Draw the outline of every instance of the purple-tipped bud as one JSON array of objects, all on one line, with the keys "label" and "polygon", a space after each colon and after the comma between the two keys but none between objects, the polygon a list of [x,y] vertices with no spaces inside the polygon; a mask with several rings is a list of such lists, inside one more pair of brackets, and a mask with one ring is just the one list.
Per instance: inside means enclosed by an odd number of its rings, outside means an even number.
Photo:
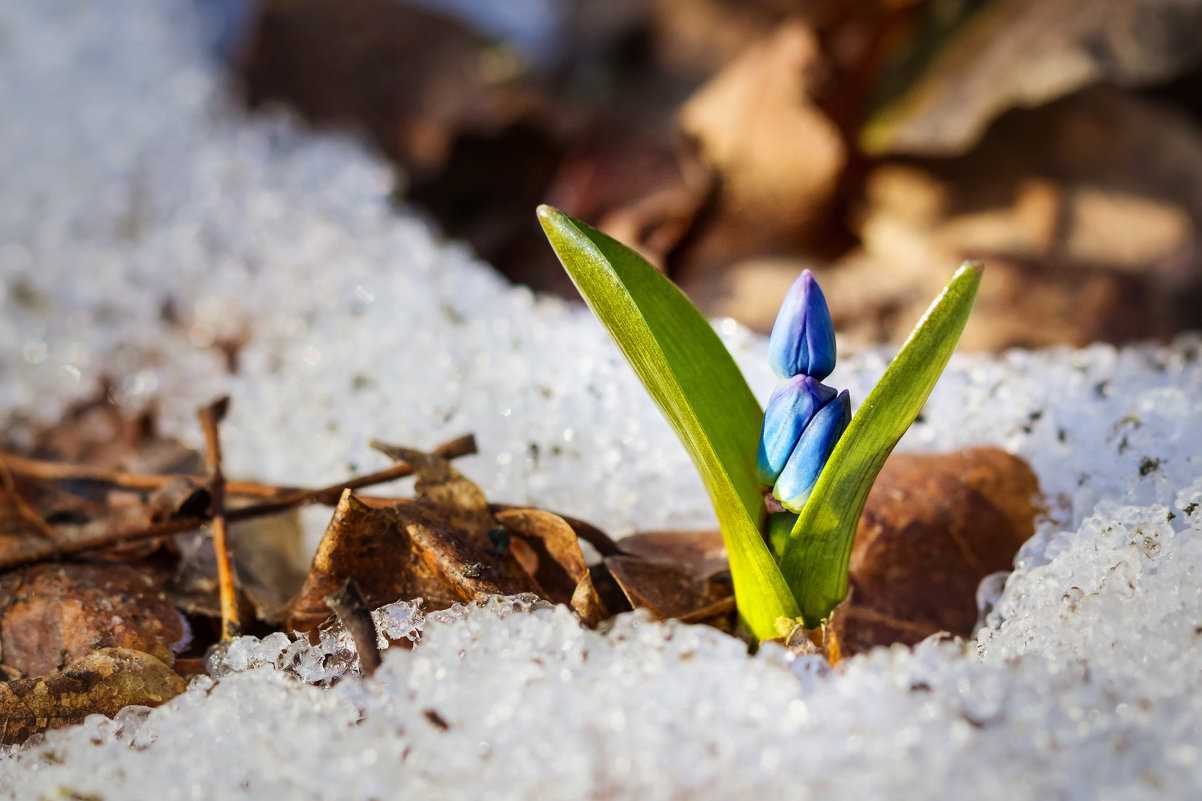
[{"label": "purple-tipped bud", "polygon": [[765,486],[774,484],[787,463],[806,427],[817,412],[831,401],[837,395],[835,390],[808,376],[800,375],[792,378],[775,390],[769,401],[765,412],[757,461],[757,467],[760,480]]},{"label": "purple-tipped bud", "polygon": [[836,356],[835,332],[826,300],[817,282],[809,270],[805,270],[791,287],[783,301],[770,336],[768,354],[771,367],[782,377],[806,375],[822,380],[834,370]]},{"label": "purple-tipped bud", "polygon": [[851,418],[849,393],[844,390],[832,401],[819,410],[803,431],[775,485],[772,493],[785,509],[799,513],[804,506],[826,462]]}]

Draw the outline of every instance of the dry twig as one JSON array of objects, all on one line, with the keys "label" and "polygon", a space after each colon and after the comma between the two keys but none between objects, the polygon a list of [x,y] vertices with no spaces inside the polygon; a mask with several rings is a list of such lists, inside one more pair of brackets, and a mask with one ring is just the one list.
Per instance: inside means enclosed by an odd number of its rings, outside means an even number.
[{"label": "dry twig", "polygon": [[11,469],[3,455],[0,455],[0,486],[8,495],[18,515],[37,530],[49,541],[56,542],[58,538],[56,532],[30,504],[26,501],[17,488]]},{"label": "dry twig", "polygon": [[325,597],[325,603],[352,637],[359,656],[361,674],[366,677],[372,675],[380,665],[381,659],[374,622],[367,604],[359,588],[354,579],[347,579],[342,588],[338,591]]},{"label": "dry twig", "polygon": [[222,470],[222,456],[219,432],[219,424],[228,410],[229,397],[222,397],[198,409],[198,418],[205,438],[205,461],[209,476],[208,489],[210,494],[211,530],[217,570],[218,589],[222,623],[222,639],[227,640],[239,635],[241,628],[237,597],[236,581],[228,539],[227,521],[225,511],[225,482]]},{"label": "dry twig", "polygon": [[[149,525],[123,526],[102,519],[84,524],[53,527],[55,540],[23,540],[0,551],[0,570],[117,545],[187,532],[205,526],[212,518],[207,515],[174,519]],[[320,488],[297,489],[261,484],[254,485],[270,490],[275,499],[258,504],[226,510],[226,524],[277,514],[311,503],[335,504],[344,489],[356,489],[412,475],[414,468],[407,463],[398,463],[384,469]],[[470,435],[464,435],[440,445],[434,452],[448,459],[476,453],[475,439]],[[375,505],[390,505],[408,502],[411,498],[371,498]],[[158,487],[179,476],[146,474]],[[69,465],[72,477],[80,478],[77,468],[86,466]]]}]

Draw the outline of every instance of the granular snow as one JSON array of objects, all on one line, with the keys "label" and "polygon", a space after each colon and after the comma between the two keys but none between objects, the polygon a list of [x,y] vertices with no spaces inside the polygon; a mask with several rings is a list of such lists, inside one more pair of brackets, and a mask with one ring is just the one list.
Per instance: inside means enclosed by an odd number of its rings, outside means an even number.
[{"label": "granular snow", "polygon": [[[311,669],[345,670],[339,659],[292,663],[284,636],[243,642],[217,671],[170,705],[47,735],[45,744],[0,756],[0,798],[592,798],[1117,799],[1202,797],[1202,455],[1202,340],[1188,336],[1167,347],[1107,347],[956,358],[902,448],[931,450],[994,442],[1030,460],[1049,498],[1050,510],[972,644],[937,641],[858,656],[833,671],[770,647],[750,658],[740,642],[707,628],[621,617],[607,635],[581,629],[566,611],[504,600],[426,618],[400,607],[396,632],[420,640],[413,650],[390,648],[376,676],[319,689],[294,678]],[[194,408],[222,391],[235,399],[225,435],[229,474],[293,483],[324,483],[380,464],[366,446],[371,437],[423,446],[473,430],[483,451],[461,465],[496,500],[534,503],[592,520],[618,535],[640,527],[711,525],[713,512],[685,454],[597,323],[583,310],[515,288],[415,217],[391,207],[391,171],[350,139],[312,134],[283,114],[245,119],[195,36],[202,28],[187,0],[47,1],[0,4],[0,170],[0,414],[52,418],[109,372],[124,404],[161,399],[167,430],[197,443]],[[761,399],[772,389],[762,341],[728,320],[717,325]],[[888,355],[871,352],[844,359],[831,381],[863,399]],[[226,375],[214,341],[249,332],[238,375]],[[313,538],[330,514],[319,508],[305,516]]]}]

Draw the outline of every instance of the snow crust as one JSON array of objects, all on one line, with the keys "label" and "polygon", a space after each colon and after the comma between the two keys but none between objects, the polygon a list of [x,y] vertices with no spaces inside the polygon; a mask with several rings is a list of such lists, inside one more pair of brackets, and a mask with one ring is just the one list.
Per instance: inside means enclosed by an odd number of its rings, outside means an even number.
[{"label": "snow crust", "polygon": [[[1202,797],[1202,340],[1188,336],[1167,347],[1106,347],[955,359],[902,448],[929,450],[995,442],[1031,460],[1051,503],[1048,513],[972,643],[936,641],[857,657],[833,672],[770,647],[749,658],[742,644],[713,630],[623,616],[607,635],[581,629],[565,610],[510,600],[428,616],[407,605],[384,610],[397,635],[419,640],[412,650],[391,647],[377,676],[318,687],[354,665],[337,636],[310,653],[280,638],[244,642],[172,704],[50,734],[42,744],[0,755],[0,799],[92,797],[144,799],[584,798],[1125,799]],[[312,134],[282,114],[246,120],[236,110],[199,37],[204,26],[188,0],[46,1],[0,4],[0,181],[0,416],[54,417],[69,398],[87,394],[104,371],[119,377],[116,396],[130,405],[161,396],[168,430],[196,442],[194,407],[221,391],[235,398],[225,438],[229,474],[320,484],[380,464],[366,447],[370,437],[427,446],[468,430],[477,432],[483,452],[461,465],[495,499],[557,508],[622,533],[639,527],[708,525],[713,515],[684,452],[590,315],[514,287],[415,217],[390,206],[390,170],[349,139]],[[773,388],[762,340],[723,320],[720,330],[762,400]],[[872,352],[844,359],[830,382],[862,400],[888,356]],[[227,375],[212,342],[251,332],[238,375]],[[317,509],[306,519],[315,537],[329,513]]]}]

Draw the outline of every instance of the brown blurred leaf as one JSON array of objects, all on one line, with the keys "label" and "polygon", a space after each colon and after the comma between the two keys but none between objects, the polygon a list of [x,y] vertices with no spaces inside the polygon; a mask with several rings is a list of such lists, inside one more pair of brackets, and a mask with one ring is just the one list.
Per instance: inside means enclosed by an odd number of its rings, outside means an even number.
[{"label": "brown blurred leaf", "polygon": [[[208,506],[207,490],[184,475],[165,482],[149,494],[115,488],[105,482],[80,479],[53,480],[35,473],[15,476],[15,491],[52,529],[44,532],[22,518],[10,492],[0,491],[0,551],[7,559],[22,553],[30,546],[44,545],[43,539],[67,544],[100,528],[137,528],[195,514]],[[110,389],[104,385],[93,398],[71,405],[58,422],[31,429],[19,454],[5,456],[4,465],[26,455],[56,463],[71,463],[100,471],[173,474],[198,469],[199,455],[176,440],[159,435],[153,410],[130,416],[109,400]],[[159,547],[162,539],[148,539],[93,552],[90,558],[122,561],[147,556]]]},{"label": "brown blurred leaf", "polygon": [[150,569],[117,564],[48,563],[0,573],[0,659],[4,665],[26,676],[45,675],[99,648],[116,647],[131,648],[152,654],[169,665],[173,659],[173,647],[179,647],[188,632],[183,618],[161,591],[161,578]]},{"label": "brown blurred leaf", "polygon": [[1093,88],[1035,110],[1011,113],[998,121],[974,151],[963,158],[879,165],[866,178],[865,205],[855,224],[864,246],[820,274],[840,334],[851,345],[902,339],[942,281],[939,267],[968,259],[982,259],[990,268],[962,344],[970,348],[998,350],[1013,346],[1082,345],[1098,340],[1116,343],[1171,335],[1202,325],[1202,138],[1192,122],[1167,107],[1109,89]]},{"label": "brown blurred leaf", "polygon": [[[297,513],[291,512],[240,522],[232,525],[233,560],[239,580],[239,589],[257,620],[278,626],[285,620],[290,602],[303,585],[309,565],[309,557]],[[179,555],[178,567],[168,589],[172,601],[189,613],[220,618],[216,578],[216,566],[210,534],[204,529],[175,536],[175,542]]]},{"label": "brown blurred leaf", "polygon": [[0,683],[0,744],[19,744],[33,735],[50,729],[78,723],[92,713],[111,717],[128,705],[157,706],[183,692],[186,687],[184,680],[158,659],[146,653],[125,648],[105,648],[89,654],[73,662],[61,671],[39,677]]},{"label": "brown blurred leaf", "polygon": [[[1202,53],[1202,3],[1197,0],[1098,0],[1085,7],[1075,0],[992,0],[954,26],[937,45],[920,41],[919,47],[935,50],[933,57],[906,88],[876,112],[864,129],[860,140],[867,152],[950,155],[964,152],[979,139],[991,119],[1009,107],[1039,105],[1095,82],[1132,86],[1166,79],[1197,62]],[[932,15],[946,15],[948,4],[931,4]]]},{"label": "brown blurred leaf", "polygon": [[110,389],[103,385],[93,398],[71,405],[60,420],[34,431],[29,447],[23,449],[33,456],[61,461],[147,473],[194,473],[202,470],[199,454],[174,439],[162,436],[158,430],[156,414],[151,408],[131,417],[109,399]]},{"label": "brown blurred leaf", "polygon": [[847,158],[839,130],[810,100],[823,68],[822,54],[810,29],[798,21],[781,25],[773,35],[751,47],[690,98],[679,113],[679,125],[699,159],[721,177],[717,214],[740,223],[748,241],[743,244],[749,253],[775,243],[797,241],[822,220]]}]

